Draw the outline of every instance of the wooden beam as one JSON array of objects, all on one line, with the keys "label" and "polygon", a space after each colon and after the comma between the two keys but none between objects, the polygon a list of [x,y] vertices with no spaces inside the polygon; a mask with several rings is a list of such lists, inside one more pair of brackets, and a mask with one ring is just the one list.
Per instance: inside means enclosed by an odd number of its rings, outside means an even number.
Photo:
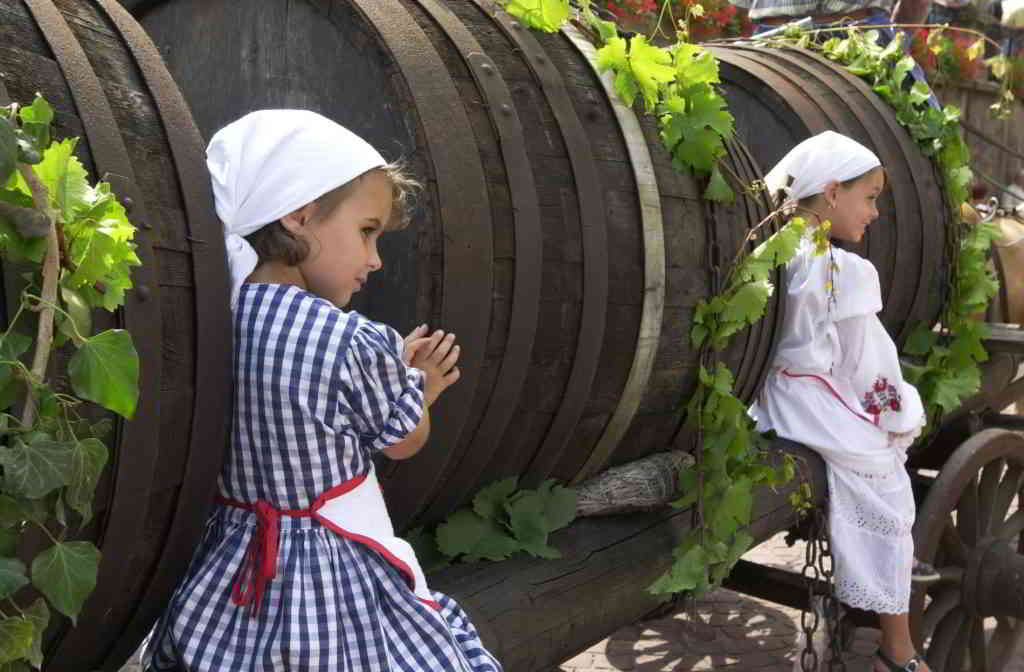
[{"label": "wooden beam", "polygon": [[[481,563],[448,568],[430,576],[431,586],[456,598],[466,608],[489,648],[499,657],[507,672],[533,672],[554,667],[624,626],[637,622],[659,607],[665,598],[649,594],[645,589],[671,565],[673,548],[690,529],[690,510],[668,510],[654,513],[582,519],[553,535],[552,542],[564,555],[559,561],[515,558],[499,563]],[[796,484],[773,491],[767,487],[756,493],[754,519],[748,529],[758,544],[790,526],[795,518],[787,497]],[[814,452],[786,441],[786,450],[805,461],[816,504],[822,502],[826,487],[824,464]]]},{"label": "wooden beam", "polygon": [[999,323],[985,323],[990,335],[984,341],[984,346],[989,353],[1000,352],[1011,354],[1024,354],[1024,330],[1019,325]]}]

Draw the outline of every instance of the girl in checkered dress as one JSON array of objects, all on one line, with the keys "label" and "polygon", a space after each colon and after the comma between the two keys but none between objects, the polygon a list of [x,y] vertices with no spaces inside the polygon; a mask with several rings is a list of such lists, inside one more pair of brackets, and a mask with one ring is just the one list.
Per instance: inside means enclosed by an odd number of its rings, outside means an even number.
[{"label": "girl in checkered dress", "polygon": [[375,247],[380,234],[404,222],[405,197],[413,184],[362,140],[324,117],[305,111],[275,110],[252,113],[217,132],[207,151],[218,214],[224,223],[233,283],[235,398],[231,445],[219,482],[220,495],[188,572],[176,590],[144,653],[144,669],[198,672],[378,672],[500,672],[500,665],[484,646],[464,611],[449,597],[428,590],[410,546],[394,536],[371,464],[377,451],[395,460],[410,457],[422,447],[430,431],[428,408],[459,376],[454,336],[419,328],[403,340],[394,330],[342,309],[382,263]]}]

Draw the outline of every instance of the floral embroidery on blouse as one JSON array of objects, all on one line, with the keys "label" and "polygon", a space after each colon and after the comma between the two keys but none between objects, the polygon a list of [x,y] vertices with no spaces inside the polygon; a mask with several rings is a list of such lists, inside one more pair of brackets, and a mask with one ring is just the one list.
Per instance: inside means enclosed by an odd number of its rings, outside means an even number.
[{"label": "floral embroidery on blouse", "polygon": [[867,414],[878,416],[887,411],[899,412],[901,408],[901,397],[896,387],[890,383],[886,377],[879,376],[874,383],[872,389],[865,393],[861,399],[861,405]]}]

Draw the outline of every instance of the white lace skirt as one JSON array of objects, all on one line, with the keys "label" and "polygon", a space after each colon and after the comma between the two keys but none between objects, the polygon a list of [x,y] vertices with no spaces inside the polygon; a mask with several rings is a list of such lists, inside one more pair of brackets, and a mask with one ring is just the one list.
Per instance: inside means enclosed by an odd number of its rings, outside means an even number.
[{"label": "white lace skirt", "polygon": [[779,436],[802,443],[822,455],[828,466],[830,540],[835,563],[835,580],[837,595],[844,604],[878,613],[894,614],[908,612],[913,551],[912,528],[915,516],[915,506],[909,476],[904,468],[905,450],[913,435],[891,435],[854,415],[826,388],[810,379],[797,379],[775,375],[769,376],[758,400],[750,410],[759,431],[775,430]]}]

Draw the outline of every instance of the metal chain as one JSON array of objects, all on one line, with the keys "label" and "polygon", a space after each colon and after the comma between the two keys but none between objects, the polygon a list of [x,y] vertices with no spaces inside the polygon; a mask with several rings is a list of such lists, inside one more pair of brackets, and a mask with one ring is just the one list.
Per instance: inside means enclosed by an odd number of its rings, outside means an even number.
[{"label": "metal chain", "polygon": [[823,507],[813,507],[811,515],[811,531],[805,547],[805,562],[802,573],[807,589],[807,608],[801,611],[801,626],[805,639],[805,645],[800,655],[800,661],[802,672],[818,672],[820,661],[812,640],[820,624],[819,612],[814,609],[815,592],[819,579],[825,584],[825,591],[822,596],[822,610],[828,630],[831,647],[827,670],[847,672],[842,653],[843,648],[842,609],[834,591],[833,572],[833,561]]}]

